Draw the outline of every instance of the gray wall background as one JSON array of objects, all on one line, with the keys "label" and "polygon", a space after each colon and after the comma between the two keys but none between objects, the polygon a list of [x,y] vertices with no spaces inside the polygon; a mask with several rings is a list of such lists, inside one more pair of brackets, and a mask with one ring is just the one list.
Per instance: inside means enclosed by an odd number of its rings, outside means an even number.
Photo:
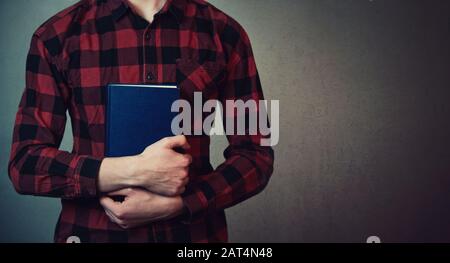
[{"label": "gray wall background", "polygon": [[[275,172],[267,189],[260,195],[227,211],[231,241],[249,242],[364,242],[369,235],[376,235],[386,242],[405,242],[450,241],[450,73],[450,1],[441,0],[210,0],[218,7],[234,17],[246,28],[251,38],[267,99],[280,99],[281,140],[276,149]],[[7,175],[7,167],[14,116],[24,84],[25,59],[32,32],[51,15],[75,2],[74,0],[5,0],[0,2],[0,26],[2,34],[0,45],[0,195],[0,242],[51,242],[55,223],[59,212],[59,201],[54,199],[20,196],[14,192]],[[225,146],[225,138],[214,138],[212,162],[216,165],[222,160],[222,151]],[[62,148],[71,150],[71,134],[69,126]]]}]

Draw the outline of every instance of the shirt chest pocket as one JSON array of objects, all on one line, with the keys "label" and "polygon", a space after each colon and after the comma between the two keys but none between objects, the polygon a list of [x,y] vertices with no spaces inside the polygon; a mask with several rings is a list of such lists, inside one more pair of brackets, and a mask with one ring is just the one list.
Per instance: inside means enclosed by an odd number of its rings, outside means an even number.
[{"label": "shirt chest pocket", "polygon": [[220,63],[207,61],[201,63],[197,60],[188,58],[188,59],[181,58],[176,60],[176,79],[181,91],[181,97],[188,100],[192,99],[194,92],[201,92],[204,98],[211,99],[217,98],[218,88],[221,86],[226,74],[224,65]]}]

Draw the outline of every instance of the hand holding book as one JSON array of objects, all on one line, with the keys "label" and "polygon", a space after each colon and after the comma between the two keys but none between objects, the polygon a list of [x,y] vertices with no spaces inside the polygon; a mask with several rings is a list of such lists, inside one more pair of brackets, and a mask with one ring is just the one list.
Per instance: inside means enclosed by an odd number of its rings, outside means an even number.
[{"label": "hand holding book", "polygon": [[[100,202],[109,218],[123,228],[130,228],[155,221],[173,218],[179,215],[183,212],[184,205],[180,195],[185,191],[185,187],[188,182],[188,168],[193,158],[188,154],[179,152],[180,150],[187,151],[190,147],[185,136],[166,137],[147,147],[141,154],[133,156],[105,158],[102,163],[99,174],[98,181],[99,190],[108,194],[100,198]],[[113,201],[116,196],[124,197],[122,202]]]},{"label": "hand holding book", "polygon": [[136,160],[137,164],[134,165],[134,174],[139,181],[138,184],[152,192],[155,193],[166,196],[174,196],[182,194],[185,190],[185,186],[188,182],[188,168],[192,161],[192,157],[188,154],[179,153],[180,149],[187,151],[190,147],[185,136],[177,136],[173,137],[167,137],[146,148],[143,153],[137,156]]},{"label": "hand holding book", "polygon": [[167,137],[147,147],[141,154],[133,156],[121,157],[105,158],[101,165],[98,182],[98,187],[101,192],[110,192],[129,187],[142,187],[154,193],[166,196],[174,196],[182,194],[188,181],[188,168],[193,158],[188,154],[179,153],[176,149],[189,150],[190,147],[185,136],[181,136]]}]

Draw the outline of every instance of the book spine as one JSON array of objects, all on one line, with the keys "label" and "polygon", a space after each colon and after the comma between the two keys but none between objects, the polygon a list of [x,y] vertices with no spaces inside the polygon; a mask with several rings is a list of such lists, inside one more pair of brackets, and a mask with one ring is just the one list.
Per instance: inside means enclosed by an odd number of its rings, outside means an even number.
[{"label": "book spine", "polygon": [[110,108],[111,94],[112,94],[110,85],[109,87],[108,85],[106,88],[106,103],[105,108],[106,112],[105,127],[105,135],[104,152],[106,157],[109,157],[110,131],[110,122],[111,124],[110,115],[111,110]]}]

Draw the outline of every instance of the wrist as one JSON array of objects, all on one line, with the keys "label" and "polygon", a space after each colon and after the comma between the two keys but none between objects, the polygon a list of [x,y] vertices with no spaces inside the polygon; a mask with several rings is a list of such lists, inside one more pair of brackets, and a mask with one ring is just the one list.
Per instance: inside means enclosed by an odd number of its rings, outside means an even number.
[{"label": "wrist", "polygon": [[138,164],[140,156],[136,155],[137,156],[132,156],[124,157],[124,165],[125,169],[124,173],[126,178],[125,179],[127,186],[133,187],[137,187],[142,186],[141,178],[139,175],[138,168]]},{"label": "wrist", "polygon": [[107,158],[103,159],[100,169],[98,179],[98,187],[101,192],[109,192],[114,191],[118,189],[129,187],[139,186],[138,176],[136,176],[136,160],[134,156],[129,157]]}]

